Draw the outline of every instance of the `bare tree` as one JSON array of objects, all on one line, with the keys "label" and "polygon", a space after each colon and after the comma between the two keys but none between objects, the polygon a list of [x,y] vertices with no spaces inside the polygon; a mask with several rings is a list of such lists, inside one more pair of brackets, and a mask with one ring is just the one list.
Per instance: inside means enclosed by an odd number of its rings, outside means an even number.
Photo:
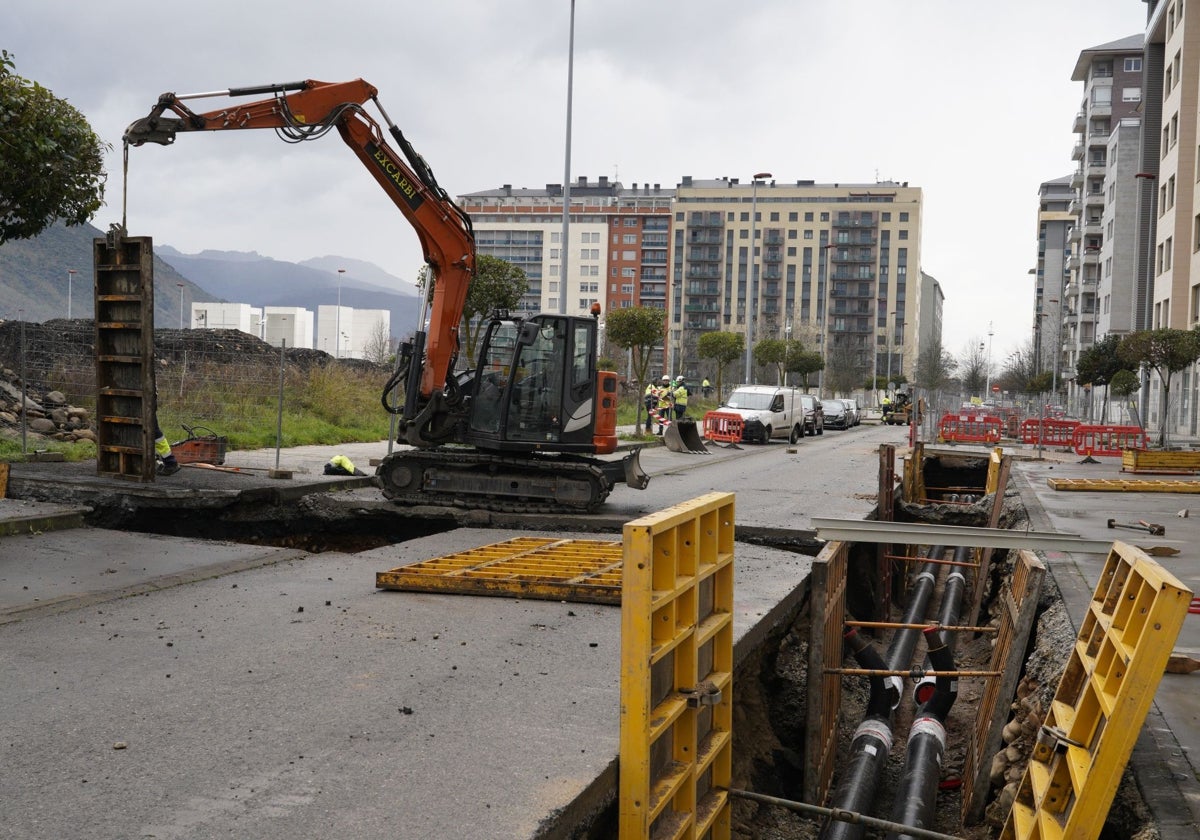
[{"label": "bare tree", "polygon": [[365,359],[379,365],[386,365],[390,360],[392,353],[392,342],[389,332],[382,318],[376,321],[364,344],[363,350]]},{"label": "bare tree", "polygon": [[969,339],[958,359],[958,368],[960,383],[965,394],[969,396],[979,396],[986,399],[984,392],[989,374],[985,342],[976,337]]}]

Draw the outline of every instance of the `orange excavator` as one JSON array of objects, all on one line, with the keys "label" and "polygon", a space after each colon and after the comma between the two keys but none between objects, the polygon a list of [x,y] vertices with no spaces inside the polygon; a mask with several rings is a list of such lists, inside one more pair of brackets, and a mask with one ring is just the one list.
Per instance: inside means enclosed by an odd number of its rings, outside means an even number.
[{"label": "orange excavator", "polygon": [[[312,141],[335,129],[415,229],[434,278],[433,293],[412,340],[402,343],[396,368],[381,394],[384,408],[399,416],[398,441],[412,445],[385,457],[375,474],[387,498],[403,504],[440,504],[518,512],[591,511],[601,504],[618,482],[643,490],[650,478],[641,470],[637,449],[622,458],[599,458],[616,451],[617,374],[596,369],[599,305],[593,305],[592,318],[542,313],[525,319],[496,311],[484,330],[474,369],[458,369],[459,329],[475,264],[475,241],[470,218],[437,183],[433,172],[383,110],[375,87],[360,79],[336,84],[311,80],[192,94],[163,93],[148,115],[130,124],[124,135],[125,146],[171,145],[179,132],[273,128],[286,142]],[[184,104],[196,98],[266,96],[257,100],[200,113]],[[367,102],[374,103],[402,157],[388,143],[379,123],[366,111]],[[403,401],[392,400],[403,389]]]}]

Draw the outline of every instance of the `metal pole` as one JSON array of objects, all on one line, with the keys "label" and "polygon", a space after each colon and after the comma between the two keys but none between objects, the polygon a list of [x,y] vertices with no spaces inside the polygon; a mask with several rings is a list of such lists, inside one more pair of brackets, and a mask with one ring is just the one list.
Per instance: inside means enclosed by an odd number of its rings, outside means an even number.
[{"label": "metal pole", "polygon": [[68,294],[67,317],[69,321],[72,317],[72,296],[73,278],[77,271],[73,269],[68,269]]},{"label": "metal pole", "polygon": [[280,468],[280,454],[282,443],[282,419],[284,396],[284,383],[286,338],[282,338],[280,348],[280,366],[278,399],[277,420],[277,431],[276,448],[275,469],[277,472]]},{"label": "metal pole", "polygon": [[[562,261],[558,300],[558,313],[566,315],[567,309],[569,251],[570,176],[571,162],[572,117],[574,32],[575,20],[575,0],[571,0],[569,34],[566,123],[566,130],[564,160],[562,235],[561,249]],[[664,358],[667,352],[667,348],[664,343]]]},{"label": "metal pole", "polygon": [[983,397],[984,403],[989,399],[991,391],[991,355],[993,331],[993,322],[989,321],[989,326],[987,352],[985,359],[985,391]]},{"label": "metal pole", "polygon": [[180,299],[180,305],[179,328],[181,331],[184,327],[184,323],[183,319],[184,311],[184,283],[175,283],[179,289]]},{"label": "metal pole", "polygon": [[746,312],[746,334],[744,368],[744,384],[752,384],[752,350],[755,337],[755,326],[758,310],[758,300],[757,287],[754,282],[754,277],[756,242],[756,208],[757,188],[759,179],[771,177],[771,173],[764,172],[752,175],[752,197],[750,219],[750,242],[747,263]]},{"label": "metal pole", "polygon": [[[1155,230],[1155,208],[1157,195],[1155,183],[1158,176],[1154,173],[1136,173],[1135,178],[1147,183],[1150,189],[1149,216],[1146,225],[1146,271],[1143,318],[1140,324],[1134,325],[1136,329],[1151,330],[1153,322],[1152,314],[1155,276],[1154,265]],[[1140,379],[1140,418],[1143,431],[1148,427],[1150,380],[1149,368],[1143,364]],[[1139,201],[1139,208],[1144,204]]]}]

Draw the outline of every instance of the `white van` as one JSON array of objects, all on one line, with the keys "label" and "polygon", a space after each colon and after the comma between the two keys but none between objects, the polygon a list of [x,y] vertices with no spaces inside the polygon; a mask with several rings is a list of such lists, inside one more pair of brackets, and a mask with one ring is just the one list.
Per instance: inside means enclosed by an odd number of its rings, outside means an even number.
[{"label": "white van", "polygon": [[740,386],[732,392],[720,410],[724,412],[735,413],[743,418],[742,440],[766,443],[773,438],[784,438],[793,443],[798,443],[805,432],[805,396],[812,402],[812,397],[794,387],[758,386]]}]

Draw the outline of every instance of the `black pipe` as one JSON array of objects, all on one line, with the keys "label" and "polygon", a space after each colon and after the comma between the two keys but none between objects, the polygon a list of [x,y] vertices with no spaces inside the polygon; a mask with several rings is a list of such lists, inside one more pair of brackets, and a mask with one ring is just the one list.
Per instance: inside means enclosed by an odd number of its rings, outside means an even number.
[{"label": "black pipe", "polygon": [[[893,742],[892,717],[899,700],[902,683],[898,677],[881,678],[872,676],[871,693],[866,713],[854,736],[850,749],[850,755],[832,799],[836,809],[869,812],[874,810],[876,794]],[[910,666],[919,631],[914,628],[902,628],[894,634],[885,659],[853,629],[844,636],[861,667],[875,670],[901,670]],[[935,587],[937,563],[925,563],[919,573],[901,623],[922,623]],[[864,825],[831,820],[822,827],[821,840],[861,840],[865,833]],[[927,554],[928,558],[940,559],[945,547],[935,546]]]},{"label": "black pipe", "polygon": [[[952,567],[944,583],[941,605],[936,619],[942,627],[958,625],[960,612],[966,585],[966,578],[962,567]],[[925,677],[917,681],[913,689],[914,702],[919,706],[928,701],[935,691],[934,678]],[[960,547],[955,550],[954,562],[965,563],[973,549],[968,547]],[[953,651],[955,636],[955,632],[943,630],[942,637],[944,644]],[[928,655],[925,667],[932,669]]]},{"label": "black pipe", "polygon": [[[855,731],[849,750],[849,756],[841,771],[839,781],[832,800],[839,811],[869,812],[875,804],[875,791],[893,746],[891,718],[900,698],[900,682],[898,678],[872,675],[870,679],[871,690],[864,719]],[[873,645],[859,635],[856,628],[849,628],[843,638],[861,667],[879,671],[886,670],[886,663]],[[830,840],[845,840],[864,837],[865,825],[830,819],[823,824],[821,837]]]},{"label": "black pipe", "polygon": [[[937,791],[946,743],[945,719],[956,698],[957,678],[946,675],[955,669],[954,656],[936,628],[926,628],[925,633],[929,646],[929,660],[939,673],[933,697],[921,706],[911,728],[906,747],[906,759],[893,809],[892,820],[903,825],[923,829],[930,828],[935,820]],[[910,834],[893,831],[888,833],[887,840],[909,840]]]}]

